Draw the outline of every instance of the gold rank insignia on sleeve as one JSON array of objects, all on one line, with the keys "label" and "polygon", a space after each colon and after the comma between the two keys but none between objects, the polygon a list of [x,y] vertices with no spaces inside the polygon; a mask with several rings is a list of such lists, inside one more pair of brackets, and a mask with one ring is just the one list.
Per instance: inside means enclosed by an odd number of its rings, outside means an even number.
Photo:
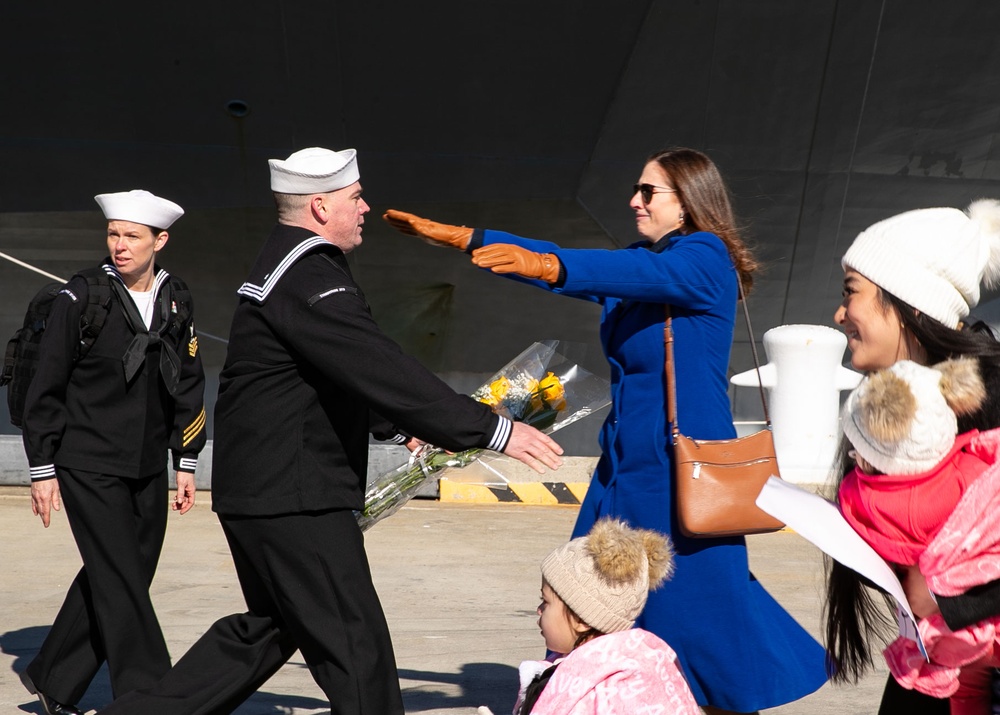
[{"label": "gold rank insignia on sleeve", "polygon": [[198,347],[198,341],[196,335],[189,340],[188,346],[188,350],[190,357],[195,357],[197,353]]},{"label": "gold rank insignia on sleeve", "polygon": [[182,437],[182,446],[185,447],[201,432],[205,425],[206,419],[206,413],[203,407],[197,417],[184,429]]}]

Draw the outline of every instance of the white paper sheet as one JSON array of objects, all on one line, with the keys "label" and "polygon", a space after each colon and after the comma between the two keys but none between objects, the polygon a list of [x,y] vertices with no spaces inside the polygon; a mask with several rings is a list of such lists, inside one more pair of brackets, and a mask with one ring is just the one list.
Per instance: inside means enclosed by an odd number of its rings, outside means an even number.
[{"label": "white paper sheet", "polygon": [[897,601],[900,611],[899,617],[900,635],[915,641],[926,658],[926,651],[917,631],[915,618],[900,583],[893,570],[855,531],[845,519],[837,505],[815,494],[772,476],[765,485],[756,501],[758,507],[776,518],[831,557],[872,581],[891,595]]}]

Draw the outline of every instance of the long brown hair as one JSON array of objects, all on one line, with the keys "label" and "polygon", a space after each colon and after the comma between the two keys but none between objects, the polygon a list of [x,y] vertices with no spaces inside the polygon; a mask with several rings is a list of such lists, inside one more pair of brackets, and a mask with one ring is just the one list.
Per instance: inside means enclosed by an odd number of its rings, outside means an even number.
[{"label": "long brown hair", "polygon": [[749,294],[753,281],[753,273],[760,267],[752,252],[742,239],[735,219],[727,186],[713,161],[705,154],[689,148],[675,147],[655,152],[648,157],[647,162],[655,162],[663,169],[675,190],[685,212],[683,232],[702,231],[713,233],[723,241],[736,268],[745,291]]}]

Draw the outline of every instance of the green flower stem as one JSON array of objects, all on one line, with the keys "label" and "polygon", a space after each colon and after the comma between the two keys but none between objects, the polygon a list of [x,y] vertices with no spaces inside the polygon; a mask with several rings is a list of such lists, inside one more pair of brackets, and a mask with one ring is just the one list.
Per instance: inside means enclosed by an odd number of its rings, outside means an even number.
[{"label": "green flower stem", "polygon": [[368,486],[365,494],[364,509],[356,515],[363,532],[382,519],[394,513],[408,501],[427,479],[449,467],[461,468],[473,462],[485,450],[478,448],[471,449],[456,453],[451,453],[439,448],[431,448],[419,459],[412,464],[403,465],[394,471],[384,475]]}]

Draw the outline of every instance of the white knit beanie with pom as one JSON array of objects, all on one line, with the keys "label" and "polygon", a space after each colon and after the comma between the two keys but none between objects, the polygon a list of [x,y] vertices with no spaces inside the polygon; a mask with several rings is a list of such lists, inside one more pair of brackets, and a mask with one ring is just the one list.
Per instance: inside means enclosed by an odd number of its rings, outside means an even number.
[{"label": "white knit beanie with pom", "polygon": [[857,271],[877,285],[923,313],[954,329],[979,302],[981,282],[991,289],[1000,283],[1000,200],[981,199],[972,203],[966,212],[951,208],[932,208],[909,211],[878,222],[859,234],[842,259],[842,265]]},{"label": "white knit beanie with pom", "polygon": [[541,571],[544,579],[565,604],[589,626],[604,634],[630,629],[645,605],[649,591],[661,585],[673,573],[673,555],[669,537],[654,531],[631,528],[622,521],[604,518],[596,522],[588,535],[573,540],[551,552],[542,563]]}]

